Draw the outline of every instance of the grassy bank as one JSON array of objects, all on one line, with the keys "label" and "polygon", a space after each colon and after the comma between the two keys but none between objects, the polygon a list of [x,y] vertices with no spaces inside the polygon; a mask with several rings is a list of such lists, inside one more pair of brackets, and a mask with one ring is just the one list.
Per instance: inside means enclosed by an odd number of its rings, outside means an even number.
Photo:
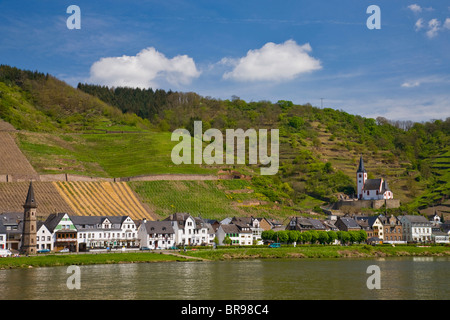
[{"label": "grassy bank", "polygon": [[63,266],[76,265],[105,264],[130,263],[139,263],[185,261],[192,261],[195,259],[200,259],[216,261],[235,259],[276,259],[321,258],[369,258],[386,257],[419,256],[450,256],[450,246],[432,246],[428,247],[410,246],[379,246],[375,247],[367,245],[353,245],[351,246],[305,246],[273,248],[263,247],[235,248],[231,247],[216,249],[203,249],[182,251],[178,253],[172,251],[175,255],[147,252],[117,253],[93,254],[80,254],[56,255],[52,254],[39,256],[8,258],[0,258],[0,269],[39,267]]},{"label": "grassy bank", "polygon": [[292,247],[270,248],[265,247],[239,248],[226,248],[214,250],[208,250],[188,251],[185,255],[211,260],[215,260],[269,258],[360,258],[383,257],[418,256],[450,256],[450,247],[440,246],[421,247],[411,246],[379,246],[375,247],[368,245],[353,245],[351,246],[302,246]]},{"label": "grassy bank", "polygon": [[0,269],[22,268],[37,267],[68,266],[73,265],[109,264],[128,263],[140,263],[161,262],[184,261],[189,261],[189,257],[184,258],[182,257],[164,254],[147,252],[135,252],[131,253],[115,253],[93,254],[80,254],[54,255],[54,254],[35,256],[23,257],[16,257],[0,258]]}]

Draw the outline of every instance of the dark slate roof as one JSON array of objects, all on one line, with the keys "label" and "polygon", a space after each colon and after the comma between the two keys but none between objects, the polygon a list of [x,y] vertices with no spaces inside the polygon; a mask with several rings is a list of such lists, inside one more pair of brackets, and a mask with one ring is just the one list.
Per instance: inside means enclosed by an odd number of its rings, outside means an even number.
[{"label": "dark slate roof", "polygon": [[246,225],[250,226],[251,224],[252,218],[250,217],[233,217],[231,221],[231,223],[239,225]]},{"label": "dark slate roof", "polygon": [[43,225],[45,226],[44,222],[39,220],[36,222],[36,230],[39,230]]},{"label": "dark slate roof", "polygon": [[416,224],[431,225],[431,223],[424,217],[420,215],[405,215],[404,217],[409,220],[412,224]]},{"label": "dark slate roof", "polygon": [[381,192],[383,193],[387,191],[391,191],[389,188],[389,187],[386,180],[384,180],[383,183],[382,187],[382,191]]},{"label": "dark slate roof", "polygon": [[23,220],[24,213],[22,212],[5,212],[0,215],[0,218],[5,225],[16,225],[20,222],[19,221]]},{"label": "dark slate roof", "polygon": [[341,222],[345,224],[347,228],[360,228],[360,226],[353,218],[345,217],[340,217]]},{"label": "dark slate roof", "polygon": [[317,230],[325,230],[326,228],[322,222],[316,219],[308,219],[308,221],[312,224],[314,229]]},{"label": "dark slate roof", "polygon": [[380,178],[378,179],[367,179],[365,183],[364,184],[364,190],[380,190],[381,182],[382,184],[382,179]]},{"label": "dark slate roof", "polygon": [[367,172],[364,167],[364,164],[362,156],[360,158],[359,166],[357,172]]},{"label": "dark slate roof", "polygon": [[[179,229],[184,229],[185,225],[185,222],[188,217],[191,216],[190,214],[186,213],[175,213],[170,215],[162,221],[176,221]],[[192,217],[196,223],[198,223],[197,222],[194,217]]]},{"label": "dark slate roof", "polygon": [[333,222],[329,220],[326,220],[322,222],[326,228],[326,229],[335,231],[339,231],[339,229],[335,226]]},{"label": "dark slate roof", "polygon": [[262,219],[266,219],[266,220],[272,227],[283,226],[283,223],[274,219],[262,218],[257,218],[261,221]]},{"label": "dark slate roof", "polygon": [[77,228],[86,228],[86,226],[91,226],[89,227],[100,225],[106,220],[104,219],[108,219],[115,228],[112,229],[120,229],[120,227],[125,220],[128,216],[71,216],[70,219],[72,220],[73,224],[77,226]]},{"label": "dark slate roof", "polygon": [[301,218],[296,218],[296,224],[303,227],[313,227],[313,225],[310,221],[310,220],[306,218],[300,217]]},{"label": "dark slate roof", "polygon": [[0,234],[6,234],[7,232],[6,228],[3,224],[3,221],[0,220]]},{"label": "dark slate roof", "polygon": [[35,200],[34,191],[33,186],[31,181],[30,183],[26,200],[24,205],[22,206],[25,208],[37,208],[37,204]]},{"label": "dark slate roof", "polygon": [[194,217],[192,216],[188,213],[175,213],[170,215],[162,221],[176,221],[179,229],[184,229],[186,220],[190,217],[193,219],[196,225],[196,229],[200,229],[204,227],[205,227],[206,222],[200,217]]},{"label": "dark slate roof", "polygon": [[144,224],[148,234],[156,233],[157,234],[173,234],[174,230],[172,226],[171,221],[148,221]]},{"label": "dark slate roof", "polygon": [[235,224],[222,224],[221,226],[222,230],[226,233],[240,233],[239,229],[238,228]]},{"label": "dark slate roof", "polygon": [[354,219],[361,227],[372,227],[375,221],[377,220],[378,216],[355,216]]},{"label": "dark slate roof", "polygon": [[52,233],[63,217],[66,213],[53,213],[49,215],[44,223],[49,231]]}]

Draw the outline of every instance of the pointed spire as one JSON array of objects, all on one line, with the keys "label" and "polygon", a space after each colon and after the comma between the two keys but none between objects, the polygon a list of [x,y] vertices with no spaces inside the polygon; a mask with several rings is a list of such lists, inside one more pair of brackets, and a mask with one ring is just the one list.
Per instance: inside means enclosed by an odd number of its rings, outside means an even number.
[{"label": "pointed spire", "polygon": [[364,164],[362,156],[360,158],[359,166],[357,172],[366,172],[365,167],[364,169]]},{"label": "pointed spire", "polygon": [[32,181],[30,181],[30,183],[28,191],[26,200],[24,205],[22,206],[25,208],[36,208],[37,206],[34,195],[34,191],[32,183]]}]

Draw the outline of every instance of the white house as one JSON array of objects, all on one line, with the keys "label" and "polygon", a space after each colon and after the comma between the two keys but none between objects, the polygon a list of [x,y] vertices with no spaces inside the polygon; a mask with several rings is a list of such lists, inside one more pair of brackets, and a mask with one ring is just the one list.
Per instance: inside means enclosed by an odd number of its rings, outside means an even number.
[{"label": "white house", "polygon": [[433,230],[432,233],[432,241],[436,243],[450,243],[450,238],[448,233],[443,232],[439,230]]},{"label": "white house", "polygon": [[364,166],[363,158],[360,156],[360,161],[358,169],[356,173],[357,195],[359,200],[374,200],[393,199],[393,194],[389,187],[387,183],[383,178],[375,179],[367,179],[367,172]]},{"label": "white house", "polygon": [[405,215],[400,218],[403,228],[404,239],[409,242],[432,242],[432,225],[424,216]]},{"label": "white house", "polygon": [[231,240],[231,245],[252,245],[253,241],[252,232],[249,226],[240,228],[239,229],[238,225],[232,223],[230,224],[226,224],[220,225],[216,232],[216,236],[219,242],[219,245],[223,245],[226,237],[229,237]]},{"label": "white house", "polygon": [[54,240],[53,235],[49,230],[47,227],[43,222],[39,221],[37,224],[37,231],[36,236],[37,250],[45,249],[49,249],[51,251],[55,250],[54,249]]},{"label": "white house", "polygon": [[[248,243],[248,239],[243,241],[247,244],[259,243],[260,242],[262,238],[261,237],[262,231],[264,231],[260,226],[260,220],[252,217],[233,217],[233,218],[230,223],[237,225],[240,230],[244,230],[246,231],[250,230],[252,235],[252,242]],[[246,232],[243,236],[244,239],[248,236]]]},{"label": "white house", "polygon": [[200,218],[193,218],[190,214],[186,213],[176,213],[171,215],[162,221],[170,221],[173,228],[175,232],[175,239],[177,245],[200,245],[204,244],[208,245],[212,245],[213,241],[211,230],[212,229],[210,224],[206,223]]},{"label": "white house", "polygon": [[105,217],[91,216],[73,216],[72,219],[78,231],[78,246],[80,251],[85,251],[89,249],[120,248],[125,247],[130,248],[139,246],[138,231],[135,222],[128,216],[109,216]]},{"label": "white house", "polygon": [[[55,213],[49,215],[44,223],[48,233],[44,230],[44,234],[51,233],[51,239],[53,246],[53,250],[58,251],[62,249],[68,249],[71,251],[78,251],[77,242],[77,230],[74,224],[71,219],[67,213]],[[45,241],[40,240],[42,245]]]},{"label": "white house", "polygon": [[150,221],[144,220],[141,224],[138,229],[138,237],[140,241],[140,247],[147,247],[151,249],[168,249],[171,247],[176,245],[175,240],[175,232],[172,226],[171,221]]}]

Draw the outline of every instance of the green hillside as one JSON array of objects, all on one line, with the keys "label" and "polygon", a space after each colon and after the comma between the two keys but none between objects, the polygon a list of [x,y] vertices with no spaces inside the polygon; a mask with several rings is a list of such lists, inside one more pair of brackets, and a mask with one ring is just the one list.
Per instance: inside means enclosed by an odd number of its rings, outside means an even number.
[{"label": "green hillside", "polygon": [[214,174],[217,170],[197,165],[174,165],[171,160],[171,152],[176,143],[170,140],[171,133],[165,132],[159,132],[143,131],[139,133],[123,134],[119,133],[101,134],[79,134],[73,133],[57,134],[30,132],[20,132],[15,134],[18,144],[33,166],[38,172],[43,174],[66,173],[97,177],[128,177],[149,174],[171,174],[175,173],[202,174]]},{"label": "green hillside", "polygon": [[[309,197],[324,201],[336,201],[339,196],[351,196],[355,189],[354,176],[360,155],[364,157],[366,168],[369,174],[369,178],[382,177],[387,180],[397,199],[409,207],[401,208],[412,210],[442,203],[449,199],[448,175],[449,167],[434,164],[443,157],[445,163],[445,151],[450,143],[450,119],[421,123],[414,123],[410,121],[390,121],[384,118],[371,119],[328,108],[321,109],[310,105],[295,105],[289,101],[279,101],[275,103],[267,101],[247,102],[235,96],[230,100],[221,100],[200,96],[196,94],[148,89],[112,88],[83,84],[79,84],[78,88],[84,92],[92,94],[124,111],[131,111],[147,119],[156,127],[163,131],[183,127],[192,131],[194,120],[202,120],[204,130],[212,127],[223,130],[227,128],[278,128],[280,132],[280,170],[277,177],[288,184],[291,189],[290,196],[294,204],[300,203]],[[252,169],[248,166],[239,170]]]},{"label": "green hillside", "polygon": [[[450,119],[423,123],[395,122],[382,118],[370,119],[329,108],[320,109],[309,104],[296,105],[289,101],[271,101],[247,102],[235,97],[230,100],[220,100],[189,93],[80,85],[76,89],[49,75],[0,66],[0,117],[20,131],[10,133],[37,173],[70,173],[96,177],[124,177],[151,174],[216,174],[221,170],[229,170],[250,176],[251,180],[231,183],[243,183],[240,189],[252,192],[224,193],[236,187],[216,181],[176,182],[164,181],[133,182],[129,185],[159,216],[177,210],[196,212],[201,207],[208,217],[231,215],[240,213],[255,214],[260,210],[271,216],[284,217],[313,209],[320,213],[320,206],[346,196],[351,197],[355,191],[354,177],[360,155],[363,155],[369,178],[384,177],[397,198],[403,203],[401,211],[414,211],[448,203],[450,195],[449,172]],[[192,132],[194,120],[202,120],[203,129],[216,128],[224,132],[228,128],[280,129],[280,167],[277,175],[261,177],[258,165],[173,165],[170,154],[175,142],[170,141],[171,133],[175,128],[185,128]]]},{"label": "green hillside", "polygon": [[148,129],[149,122],[130,113],[124,113],[117,108],[109,105],[97,98],[74,88],[48,74],[22,70],[0,64],[0,118],[12,124],[16,129],[37,132],[49,132],[53,133],[64,132],[94,132],[110,130],[129,130],[138,131]]}]

